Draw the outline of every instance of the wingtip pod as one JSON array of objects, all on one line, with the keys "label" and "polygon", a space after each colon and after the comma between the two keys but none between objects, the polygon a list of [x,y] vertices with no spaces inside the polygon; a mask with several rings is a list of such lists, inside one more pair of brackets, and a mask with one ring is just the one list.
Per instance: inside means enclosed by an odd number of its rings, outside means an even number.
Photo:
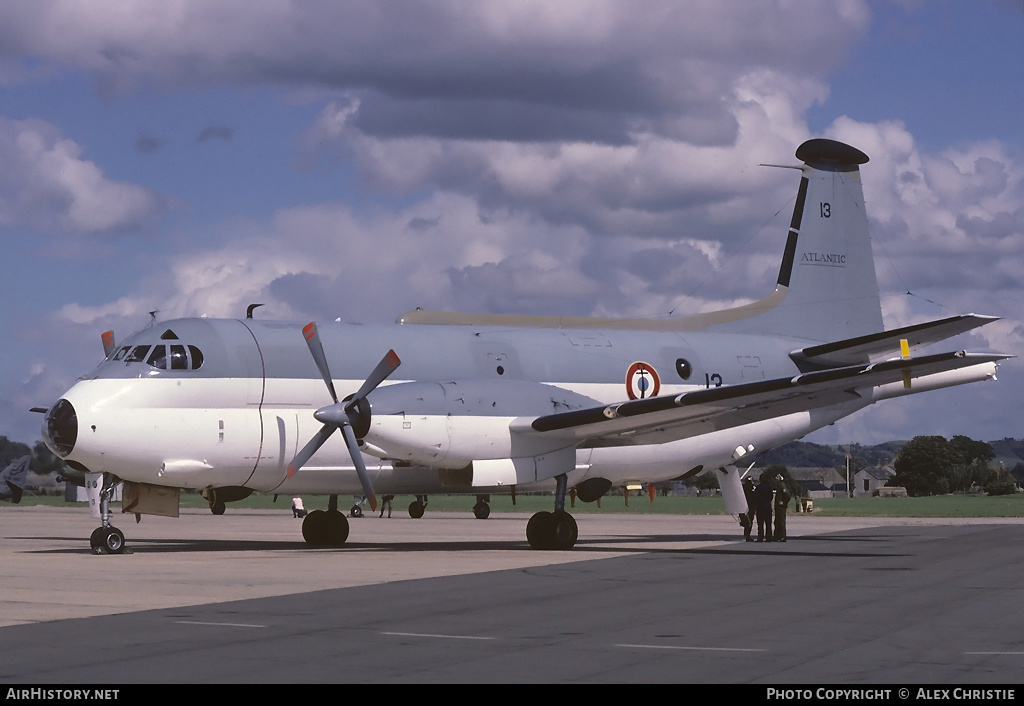
[{"label": "wingtip pod", "polygon": [[844,143],[824,138],[815,138],[804,142],[796,150],[796,157],[807,164],[819,168],[830,163],[834,165],[854,168],[869,161],[869,157],[858,149]]}]

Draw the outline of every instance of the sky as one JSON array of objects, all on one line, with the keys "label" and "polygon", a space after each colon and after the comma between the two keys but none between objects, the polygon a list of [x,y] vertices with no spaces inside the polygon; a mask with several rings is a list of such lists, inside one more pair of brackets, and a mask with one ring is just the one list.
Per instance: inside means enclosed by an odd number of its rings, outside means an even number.
[{"label": "sky", "polygon": [[[793,172],[756,166],[760,163],[795,164],[794,149],[807,138],[826,137],[853,144],[871,157],[861,169],[887,328],[970,312],[1003,318],[931,350],[1024,352],[1024,4],[1019,0],[662,2],[461,0],[344,2],[5,0],[0,15],[0,434],[28,444],[39,438],[41,416],[28,409],[48,406],[103,358],[99,334],[112,328],[121,339],[146,325],[154,308],[161,319],[200,315],[242,317],[248,303],[265,302],[260,318],[389,322],[409,309],[608,316],[654,316],[711,310],[756,300],[773,289],[797,186]],[[988,440],[1024,436],[1024,363],[1014,359],[1000,365],[999,380],[880,403],[807,438],[818,443],[873,443],[931,433]]]}]

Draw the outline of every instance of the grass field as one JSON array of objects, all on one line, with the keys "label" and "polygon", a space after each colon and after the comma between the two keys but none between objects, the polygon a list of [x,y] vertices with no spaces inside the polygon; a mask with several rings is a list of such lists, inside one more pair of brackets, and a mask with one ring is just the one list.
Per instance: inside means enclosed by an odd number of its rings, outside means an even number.
[{"label": "grass field", "polygon": [[[1024,493],[1009,496],[951,495],[920,498],[846,498],[814,499],[813,515],[830,517],[1024,517]],[[724,503],[720,497],[657,497],[653,504],[647,497],[630,497],[628,507],[621,496],[607,496],[602,499],[600,508],[594,503],[577,502],[572,510],[573,514],[594,513],[672,514],[706,515],[725,514]],[[508,495],[493,495],[490,503],[492,512],[516,512],[531,513],[541,510],[552,510],[552,495],[519,495],[515,506]],[[428,512],[471,512],[475,499],[471,496],[434,495],[429,497]],[[248,499],[228,505],[228,513],[233,509],[278,509],[290,512],[291,497],[280,496],[275,504],[272,496],[254,495]],[[25,495],[22,505],[66,505],[62,497],[32,497]],[[181,494],[182,508],[204,508],[208,506],[204,498],[194,494]],[[309,496],[303,499],[307,510],[327,508],[327,498],[323,496]],[[404,514],[413,496],[398,496],[394,503],[394,512]],[[346,510],[355,502],[353,498],[343,495],[339,500],[339,509]]]}]

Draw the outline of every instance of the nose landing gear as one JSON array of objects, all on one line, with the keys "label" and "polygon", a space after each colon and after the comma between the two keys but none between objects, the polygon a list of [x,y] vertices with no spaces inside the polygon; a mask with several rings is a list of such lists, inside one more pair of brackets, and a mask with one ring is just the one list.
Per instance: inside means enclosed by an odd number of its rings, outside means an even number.
[{"label": "nose landing gear", "polygon": [[94,554],[115,554],[130,553],[126,545],[123,532],[111,524],[110,515],[110,502],[114,495],[114,490],[118,481],[112,476],[104,473],[103,484],[99,497],[101,520],[101,526],[94,530],[90,537],[90,546]]}]

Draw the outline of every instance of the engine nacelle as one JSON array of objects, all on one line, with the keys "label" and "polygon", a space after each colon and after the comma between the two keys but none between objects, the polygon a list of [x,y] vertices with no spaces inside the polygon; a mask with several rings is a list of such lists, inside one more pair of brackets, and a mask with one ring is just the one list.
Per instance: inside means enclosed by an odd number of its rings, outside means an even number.
[{"label": "engine nacelle", "polygon": [[538,455],[553,450],[534,437],[524,438],[511,432],[510,423],[518,417],[532,417],[587,408],[600,405],[596,400],[558,387],[537,383],[508,380],[470,380],[462,381],[400,383],[378,388],[368,396],[372,411],[370,428],[364,439],[370,447],[389,458],[435,467],[459,468],[477,460],[516,458]]}]

